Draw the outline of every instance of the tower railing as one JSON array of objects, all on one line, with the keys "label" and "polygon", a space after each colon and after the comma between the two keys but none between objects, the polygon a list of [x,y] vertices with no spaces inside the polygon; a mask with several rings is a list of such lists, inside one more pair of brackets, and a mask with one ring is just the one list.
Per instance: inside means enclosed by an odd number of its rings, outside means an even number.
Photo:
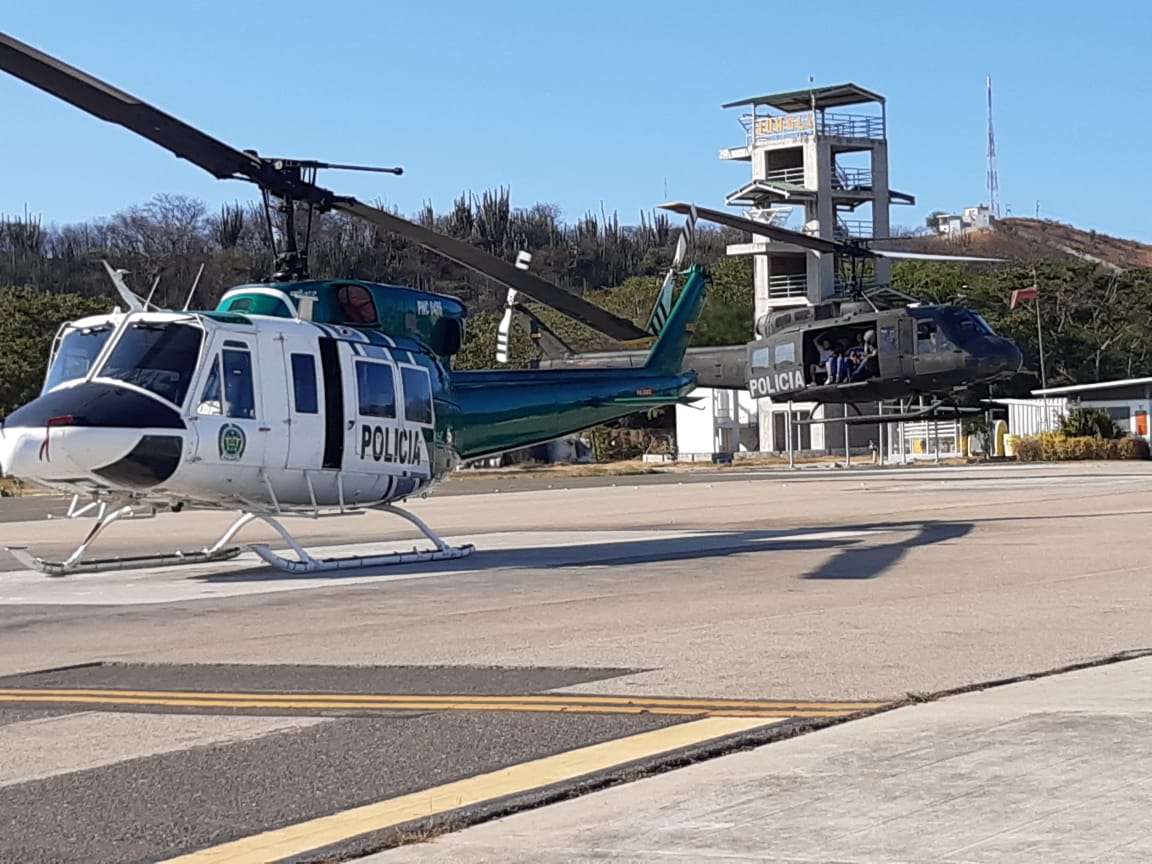
[{"label": "tower railing", "polygon": [[872,237],[873,229],[873,224],[871,220],[861,219],[844,219],[837,217],[834,232],[835,239],[842,240],[853,238],[863,239]]},{"label": "tower railing", "polygon": [[774,275],[768,277],[768,298],[773,299],[807,297],[807,276],[803,274],[789,274],[787,275]]},{"label": "tower railing", "polygon": [[850,189],[870,186],[872,182],[872,172],[870,168],[852,167],[844,167],[836,165],[833,183],[833,189]]},{"label": "tower railing", "polygon": [[790,168],[776,169],[766,172],[765,181],[786,183],[801,186],[805,184],[805,169],[802,167],[792,167]]}]

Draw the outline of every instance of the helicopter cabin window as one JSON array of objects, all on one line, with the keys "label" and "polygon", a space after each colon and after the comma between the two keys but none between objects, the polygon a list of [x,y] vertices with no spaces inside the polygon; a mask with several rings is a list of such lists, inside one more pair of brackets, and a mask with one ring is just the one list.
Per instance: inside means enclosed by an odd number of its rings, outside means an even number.
[{"label": "helicopter cabin window", "polygon": [[[245,419],[255,419],[254,379],[250,352],[246,349],[226,348],[214,359],[197,408],[197,413],[203,415],[222,415],[230,418]],[[223,403],[221,399],[221,379],[224,383]],[[226,344],[243,344],[228,340]]]},{"label": "helicopter cabin window", "polygon": [[68,326],[53,359],[41,392],[46,392],[59,384],[86,376],[94,361],[113,332],[112,323],[104,323],[93,327],[79,328]]},{"label": "helicopter cabin window", "polygon": [[318,414],[318,400],[315,363],[314,355],[293,353],[291,359],[295,412],[305,414]]},{"label": "helicopter cabin window", "polygon": [[265,294],[244,294],[230,299],[221,305],[221,311],[227,311],[237,313],[245,313],[289,318],[294,317],[293,311],[288,305],[283,298]]},{"label": "helicopter cabin window", "polygon": [[940,348],[941,335],[935,322],[930,320],[917,321],[916,342],[916,354],[929,354],[937,352]]},{"label": "helicopter cabin window", "polygon": [[196,368],[204,332],[198,327],[169,321],[138,320],[129,324],[121,334],[99,372],[100,377],[118,380],[140,387],[178,406],[183,404]]},{"label": "helicopter cabin window", "polygon": [[344,284],[337,289],[336,297],[342,311],[344,324],[375,324],[378,320],[374,299],[368,289],[361,285],[355,284]]},{"label": "helicopter cabin window", "polygon": [[356,361],[356,371],[359,413],[363,416],[378,417],[392,419],[396,418],[396,397],[392,366],[388,364],[366,361]]},{"label": "helicopter cabin window", "polygon": [[887,352],[895,352],[898,345],[897,329],[893,326],[883,326],[880,331],[880,341],[879,350]]},{"label": "helicopter cabin window", "polygon": [[795,363],[795,347],[793,342],[787,342],[775,346],[773,356],[774,364],[788,364]]},{"label": "helicopter cabin window", "polygon": [[751,364],[753,368],[761,369],[770,367],[770,361],[771,353],[769,348],[759,348],[752,351],[752,360]]},{"label": "helicopter cabin window", "polygon": [[424,369],[410,366],[401,366],[400,370],[405,402],[405,419],[410,422],[429,425],[433,423],[432,396],[429,373]]}]

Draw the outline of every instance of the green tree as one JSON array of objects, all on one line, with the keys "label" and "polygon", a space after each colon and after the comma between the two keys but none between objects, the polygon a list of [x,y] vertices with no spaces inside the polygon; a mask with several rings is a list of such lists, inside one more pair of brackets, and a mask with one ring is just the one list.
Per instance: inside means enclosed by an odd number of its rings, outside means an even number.
[{"label": "green tree", "polygon": [[32,287],[0,288],[0,382],[0,418],[36,396],[42,384],[53,338],[62,322],[111,311],[113,304],[109,298],[86,297],[69,293],[60,294],[44,292]]}]

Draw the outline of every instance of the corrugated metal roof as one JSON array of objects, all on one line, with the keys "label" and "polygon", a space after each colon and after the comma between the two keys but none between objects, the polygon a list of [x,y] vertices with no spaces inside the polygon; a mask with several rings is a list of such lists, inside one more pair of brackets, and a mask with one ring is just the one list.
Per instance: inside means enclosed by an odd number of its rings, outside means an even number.
[{"label": "corrugated metal roof", "polygon": [[811,108],[813,97],[817,108],[825,108],[870,102],[885,102],[884,97],[852,83],[846,83],[754,97],[724,104],[722,108],[759,105],[767,105],[788,113],[803,111]]}]

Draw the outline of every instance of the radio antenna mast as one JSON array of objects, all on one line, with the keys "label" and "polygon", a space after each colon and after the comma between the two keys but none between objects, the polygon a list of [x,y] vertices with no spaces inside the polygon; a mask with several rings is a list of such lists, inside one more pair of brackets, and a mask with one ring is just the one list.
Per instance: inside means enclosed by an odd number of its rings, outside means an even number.
[{"label": "radio antenna mast", "polygon": [[998,183],[992,108],[992,84],[990,74],[987,78],[988,135],[988,172],[987,176],[988,194],[988,206],[992,218],[1000,218],[1000,212],[998,198]]}]

